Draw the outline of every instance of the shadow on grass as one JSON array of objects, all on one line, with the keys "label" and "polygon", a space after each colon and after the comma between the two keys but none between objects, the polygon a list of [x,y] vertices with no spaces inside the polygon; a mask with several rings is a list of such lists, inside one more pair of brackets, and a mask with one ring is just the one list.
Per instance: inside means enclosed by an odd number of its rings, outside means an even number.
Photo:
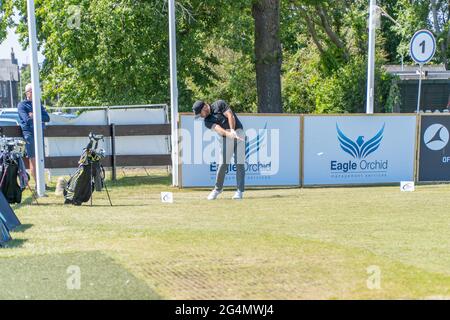
[{"label": "shadow on grass", "polygon": [[252,196],[244,197],[244,201],[246,199],[277,199],[290,198],[293,196],[291,195],[272,195],[270,196]]},{"label": "shadow on grass", "polygon": [[49,192],[54,193],[56,191],[56,187],[52,185],[51,186],[47,186],[46,188],[46,192]]},{"label": "shadow on grass", "polygon": [[31,224],[23,224],[19,226],[14,230],[12,231],[15,233],[23,233],[27,230],[33,227],[35,225]]},{"label": "shadow on grass", "polygon": [[11,205],[11,206],[13,209],[14,210],[19,209],[25,206],[33,205],[37,205],[38,203],[33,196],[29,195],[31,196],[25,197],[27,198],[22,198],[22,202],[20,203]]},{"label": "shadow on grass", "polygon": [[[35,201],[31,202],[26,202],[28,203],[22,202],[21,204],[17,204],[11,207],[15,210],[22,208],[26,206],[44,207],[51,207],[56,206],[56,207],[60,205],[59,203],[43,203],[41,202],[37,203]],[[62,202],[61,205],[63,204]]]},{"label": "shadow on grass", "polygon": [[121,204],[115,205],[113,202],[113,206],[111,206],[108,204],[95,204],[95,202],[92,206],[88,204],[85,204],[80,206],[76,206],[69,204],[63,205],[66,207],[85,208],[103,208],[122,207],[139,207],[146,208],[149,206],[147,205],[143,204],[139,205],[137,204],[133,205],[133,204],[128,205],[130,204],[124,205],[126,204]]},{"label": "shadow on grass", "polygon": [[171,176],[170,175],[166,176],[132,176],[120,178],[115,181],[108,180],[107,183],[108,188],[113,187],[134,187],[144,185],[167,185],[167,186],[171,185]]},{"label": "shadow on grass", "polygon": [[[0,299],[22,299],[26,296],[30,300],[138,300],[157,300],[162,299],[146,282],[138,278],[132,273],[128,271],[125,267],[101,252],[77,252],[73,253],[38,255],[23,257],[0,259],[0,267],[2,271]],[[70,290],[67,285],[69,276],[75,276],[77,269],[81,271],[81,279],[80,287],[76,290]],[[71,271],[74,266],[75,270]]]},{"label": "shadow on grass", "polygon": [[22,247],[24,243],[28,241],[27,239],[14,239],[10,241],[3,245],[4,248],[20,248]]}]

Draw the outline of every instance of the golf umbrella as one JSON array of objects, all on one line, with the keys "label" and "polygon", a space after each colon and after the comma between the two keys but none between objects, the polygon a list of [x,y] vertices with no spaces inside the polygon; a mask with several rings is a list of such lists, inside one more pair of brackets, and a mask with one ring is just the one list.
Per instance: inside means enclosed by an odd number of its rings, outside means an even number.
[{"label": "golf umbrella", "polygon": [[0,246],[4,245],[7,242],[11,240],[11,237],[8,230],[3,221],[4,220],[0,218]]},{"label": "golf umbrella", "polygon": [[9,204],[4,196],[2,192],[0,192],[0,221],[6,226],[8,230],[12,231],[13,230],[17,227],[21,225],[21,223],[17,217]]}]

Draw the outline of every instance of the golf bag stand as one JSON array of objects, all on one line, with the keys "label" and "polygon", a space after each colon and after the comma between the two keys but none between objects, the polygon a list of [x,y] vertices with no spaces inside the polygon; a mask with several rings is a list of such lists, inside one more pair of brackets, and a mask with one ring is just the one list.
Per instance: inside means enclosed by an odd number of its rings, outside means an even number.
[{"label": "golf bag stand", "polygon": [[[102,181],[102,185],[105,189],[108,199],[109,203],[112,208],[113,205],[110,196],[109,191],[107,187],[106,178],[104,174],[104,170],[102,165],[100,164],[97,169],[100,169],[102,174],[104,175]],[[91,182],[92,180],[95,186],[95,178],[93,174],[93,165],[91,165],[91,171],[90,169],[91,178]],[[91,208],[93,205],[93,191],[91,194],[90,203]],[[95,190],[95,187],[94,188]]]},{"label": "golf bag stand", "polygon": [[[93,186],[90,201],[90,205],[93,206],[93,191],[101,191],[102,187],[105,187],[105,191],[106,191],[110,206],[113,206],[109,193],[106,183],[106,176],[105,171],[100,160],[104,158],[104,150],[97,151],[98,145],[99,140],[103,140],[104,139],[102,135],[96,135],[92,133],[89,136],[90,139],[95,141],[92,149],[95,156],[97,162],[91,164],[90,170],[91,182]],[[96,172],[94,176],[94,164]],[[98,181],[98,177],[100,177],[102,181]]]}]

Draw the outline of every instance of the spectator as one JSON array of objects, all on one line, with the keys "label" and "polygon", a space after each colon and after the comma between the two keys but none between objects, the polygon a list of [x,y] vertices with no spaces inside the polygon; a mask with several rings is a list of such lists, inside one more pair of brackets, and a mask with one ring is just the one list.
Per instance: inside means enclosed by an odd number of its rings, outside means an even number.
[{"label": "spectator", "polygon": [[[35,148],[34,135],[33,116],[32,87],[32,83],[26,85],[25,93],[26,95],[26,99],[18,104],[18,110],[23,137],[26,143],[26,151],[30,169],[32,177],[36,182],[36,171]],[[49,115],[45,109],[43,105],[41,107],[42,118],[42,122],[43,130],[45,127],[45,123],[50,121]],[[41,143],[44,144],[44,141]]]}]

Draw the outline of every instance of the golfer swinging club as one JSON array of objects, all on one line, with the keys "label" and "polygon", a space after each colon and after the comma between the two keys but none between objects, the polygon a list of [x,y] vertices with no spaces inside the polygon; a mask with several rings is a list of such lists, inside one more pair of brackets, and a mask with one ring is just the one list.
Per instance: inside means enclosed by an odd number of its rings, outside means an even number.
[{"label": "golfer swinging club", "polygon": [[237,200],[242,200],[245,187],[245,136],[242,124],[236,115],[223,100],[219,100],[210,105],[203,101],[197,101],[193,106],[193,112],[197,118],[204,118],[204,123],[207,128],[216,131],[222,138],[222,144],[221,157],[217,173],[215,188],[206,199],[210,200],[214,200],[222,193],[226,172],[234,154],[234,162],[236,169],[236,174],[237,190],[232,199]]}]

